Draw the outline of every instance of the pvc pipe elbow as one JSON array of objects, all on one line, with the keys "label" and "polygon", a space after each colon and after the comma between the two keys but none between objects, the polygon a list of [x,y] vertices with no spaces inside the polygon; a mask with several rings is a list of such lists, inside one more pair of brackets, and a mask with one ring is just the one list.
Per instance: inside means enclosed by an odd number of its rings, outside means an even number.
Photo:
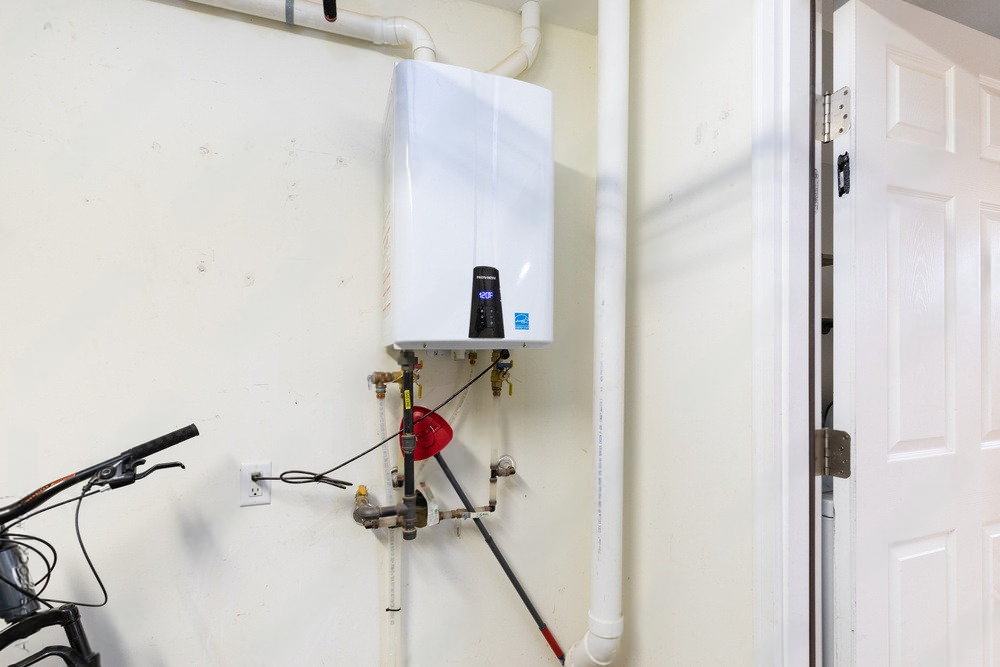
[{"label": "pvc pipe elbow", "polygon": [[541,16],[539,3],[535,0],[529,0],[520,8],[521,20],[521,42],[516,49],[488,71],[488,73],[503,76],[516,77],[531,67],[535,61],[540,48],[541,36]]},{"label": "pvc pipe elbow", "polygon": [[383,44],[396,45],[408,45],[412,47],[414,59],[432,61],[436,60],[436,47],[428,31],[419,23],[409,18],[396,16],[382,19],[381,24],[384,39]]},{"label": "pvc pipe elbow", "polygon": [[614,637],[601,637],[588,631],[584,637],[573,645],[567,654],[566,665],[570,667],[606,667],[613,665],[620,643],[620,636]]},{"label": "pvc pipe elbow", "polygon": [[529,69],[534,63],[540,47],[541,37],[541,11],[539,2],[535,0],[530,0],[522,5],[520,12],[522,18],[521,47],[528,59],[528,65]]},{"label": "pvc pipe elbow", "polygon": [[487,73],[506,77],[515,78],[528,69],[528,60],[524,53],[518,49],[507,56],[501,61],[487,71]]}]

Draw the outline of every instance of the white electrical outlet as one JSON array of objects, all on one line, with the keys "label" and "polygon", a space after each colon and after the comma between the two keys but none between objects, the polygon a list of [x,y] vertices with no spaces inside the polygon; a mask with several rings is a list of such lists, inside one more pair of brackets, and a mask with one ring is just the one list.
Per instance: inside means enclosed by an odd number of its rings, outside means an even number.
[{"label": "white electrical outlet", "polygon": [[265,477],[271,477],[271,462],[242,463],[240,467],[240,506],[269,505],[271,501],[271,482],[267,480],[253,480],[254,476],[259,475]]}]

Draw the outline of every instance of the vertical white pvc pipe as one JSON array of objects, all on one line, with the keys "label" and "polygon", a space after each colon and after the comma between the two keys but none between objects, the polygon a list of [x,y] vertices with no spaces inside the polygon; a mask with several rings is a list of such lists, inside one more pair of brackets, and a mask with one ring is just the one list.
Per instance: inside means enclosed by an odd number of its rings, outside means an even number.
[{"label": "vertical white pvc pipe", "polygon": [[[387,587],[385,629],[385,636],[381,646],[380,667],[399,667],[403,664],[402,657],[401,565],[401,530],[389,528],[387,538],[385,560],[385,574]],[[396,495],[393,483],[391,449],[395,440],[381,445],[384,471],[385,503],[390,504],[395,503]],[[379,407],[379,439],[384,440],[387,435],[385,399],[381,397],[378,401]]]},{"label": "vertical white pvc pipe", "polygon": [[599,0],[598,19],[598,90],[596,252],[595,283],[594,382],[595,511],[593,529],[591,599],[588,633],[570,649],[566,663],[578,667],[613,664],[623,630],[622,603],[622,534],[623,512],[625,312],[626,300],[626,254],[630,0]]}]

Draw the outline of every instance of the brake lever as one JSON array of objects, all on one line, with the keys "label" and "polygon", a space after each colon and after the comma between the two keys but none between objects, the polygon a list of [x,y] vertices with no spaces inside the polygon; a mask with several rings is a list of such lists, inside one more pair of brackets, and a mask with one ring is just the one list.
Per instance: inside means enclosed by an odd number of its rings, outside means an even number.
[{"label": "brake lever", "polygon": [[126,457],[102,468],[93,476],[87,484],[87,488],[97,485],[106,485],[112,489],[118,488],[129,485],[140,479],[142,479],[157,470],[177,467],[186,468],[181,462],[158,464],[140,473],[136,469],[146,462],[144,458],[134,461],[130,458]]},{"label": "brake lever", "polygon": [[182,462],[176,462],[164,463],[155,465],[144,472],[135,474],[135,480],[139,480],[144,478],[156,471],[161,469],[174,468],[178,467],[185,470],[185,466]]}]

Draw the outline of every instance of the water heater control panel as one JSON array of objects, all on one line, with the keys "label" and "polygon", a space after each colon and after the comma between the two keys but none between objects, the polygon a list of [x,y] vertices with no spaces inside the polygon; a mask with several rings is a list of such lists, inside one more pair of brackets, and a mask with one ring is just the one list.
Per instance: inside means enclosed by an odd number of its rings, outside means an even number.
[{"label": "water heater control panel", "polygon": [[469,338],[489,338],[504,339],[503,316],[501,302],[501,296],[498,270],[492,267],[484,266],[478,266],[473,269],[472,310],[470,317],[469,332]]}]

